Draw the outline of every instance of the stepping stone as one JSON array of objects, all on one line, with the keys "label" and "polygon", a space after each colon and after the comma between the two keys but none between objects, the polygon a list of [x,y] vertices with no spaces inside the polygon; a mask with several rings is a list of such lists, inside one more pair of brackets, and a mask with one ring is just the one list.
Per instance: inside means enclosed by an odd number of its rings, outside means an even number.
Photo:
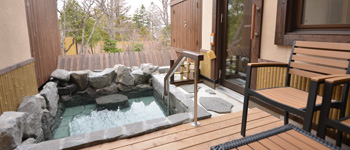
[{"label": "stepping stone", "polygon": [[215,97],[200,97],[199,102],[200,100],[200,104],[207,110],[212,111],[219,113],[230,113],[233,106],[232,104],[226,101],[221,98]]},{"label": "stepping stone", "polygon": [[[186,91],[186,92],[190,93],[194,93],[194,85],[192,84],[188,85],[181,85],[180,87]],[[202,87],[198,86],[198,90],[197,91]]]},{"label": "stepping stone", "polygon": [[185,96],[187,99],[192,98],[194,98],[194,94],[192,93],[188,93],[190,94],[185,94]]},{"label": "stepping stone", "polygon": [[114,95],[103,96],[96,98],[96,102],[98,106],[102,106],[107,108],[108,109],[115,109],[119,107],[122,109],[123,108],[129,107],[128,97],[124,95],[120,94],[112,94]]},{"label": "stepping stone", "polygon": [[210,93],[208,94],[216,95],[216,92],[214,90],[210,89],[206,89],[205,92]]}]

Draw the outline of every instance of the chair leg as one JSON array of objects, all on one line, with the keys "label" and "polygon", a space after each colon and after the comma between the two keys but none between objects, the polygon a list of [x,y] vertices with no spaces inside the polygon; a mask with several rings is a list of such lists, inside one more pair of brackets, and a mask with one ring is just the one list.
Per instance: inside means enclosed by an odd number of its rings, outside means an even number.
[{"label": "chair leg", "polygon": [[248,114],[247,115],[248,111],[249,95],[247,91],[246,91],[244,95],[245,95],[244,98],[243,111],[242,118],[241,133],[242,136],[245,137],[246,129],[247,120]]},{"label": "chair leg", "polygon": [[329,118],[328,119],[329,114],[329,110],[331,103],[332,94],[333,90],[333,86],[331,84],[327,83],[325,83],[325,89],[323,97],[322,102],[321,110],[318,125],[317,136],[324,139],[326,134],[327,123]]},{"label": "chair leg", "polygon": [[[349,84],[345,84],[345,85],[342,92],[342,99],[341,106],[340,110],[339,119],[344,117],[345,115],[347,103],[348,98]],[[337,146],[341,147],[342,142],[343,132],[339,130],[338,130],[337,134],[336,143]]]},{"label": "chair leg", "polygon": [[316,98],[317,96],[318,86],[317,82],[311,81],[310,84],[310,86],[308,98],[306,109],[303,117],[304,121],[303,122],[303,129],[308,132],[310,132],[312,127],[312,123],[315,107]]},{"label": "chair leg", "polygon": [[289,113],[290,112],[286,111],[284,113],[284,125],[287,125],[289,122]]},{"label": "chair leg", "polygon": [[342,132],[339,130],[338,129],[336,141],[336,145],[339,147],[341,147],[342,141],[342,136],[343,132]]}]

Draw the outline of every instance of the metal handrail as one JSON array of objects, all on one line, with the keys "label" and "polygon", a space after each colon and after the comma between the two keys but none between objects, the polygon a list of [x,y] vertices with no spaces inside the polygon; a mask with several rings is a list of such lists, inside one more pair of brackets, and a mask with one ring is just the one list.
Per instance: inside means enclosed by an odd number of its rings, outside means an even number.
[{"label": "metal handrail", "polygon": [[181,55],[180,55],[176,61],[164,78],[164,96],[167,96],[167,100],[168,114],[170,114],[170,94],[169,96],[170,90],[170,84],[169,80],[171,76],[173,76],[176,71],[185,60],[187,58],[189,58],[195,61],[195,68],[194,87],[194,120],[192,124],[194,126],[198,126],[200,125],[197,119],[198,107],[198,93],[197,95],[199,72],[199,61],[202,61],[204,57],[202,56],[204,55],[195,52],[187,51],[182,51]]}]

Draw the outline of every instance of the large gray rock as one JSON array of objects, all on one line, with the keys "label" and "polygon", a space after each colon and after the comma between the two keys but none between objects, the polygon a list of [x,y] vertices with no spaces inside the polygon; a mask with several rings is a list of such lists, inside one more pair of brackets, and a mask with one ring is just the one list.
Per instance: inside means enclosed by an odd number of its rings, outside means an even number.
[{"label": "large gray rock", "polygon": [[[193,84],[189,84],[187,85],[181,85],[180,87],[186,91],[186,92],[190,93],[194,93],[194,85]],[[197,91],[202,87],[198,86],[197,89],[198,87]]]},{"label": "large gray rock", "polygon": [[97,89],[101,88],[111,85],[112,81],[113,80],[115,76],[115,72],[114,69],[110,68],[107,68],[100,72],[94,72],[89,74],[88,79],[89,77],[89,82],[93,88]]},{"label": "large gray rock", "polygon": [[28,139],[23,142],[18,146],[17,146],[15,150],[25,150],[29,149],[29,147],[33,145],[35,143],[35,139],[34,138],[30,138]]},{"label": "large gray rock", "polygon": [[96,92],[97,95],[108,95],[113,94],[118,92],[118,86],[117,84],[113,82],[111,85],[101,89],[97,89]]},{"label": "large gray rock", "polygon": [[177,113],[179,114],[175,114],[168,117],[168,119],[173,126],[178,125],[187,121],[190,119],[190,114],[186,113]]},{"label": "large gray rock", "polygon": [[214,90],[210,89],[206,89],[205,92],[210,93],[208,94],[216,95],[216,92]]},{"label": "large gray rock", "polygon": [[0,149],[3,150],[12,150],[16,148],[17,146],[21,144],[22,140],[25,123],[28,114],[24,112],[17,112],[7,111],[9,112],[4,112],[0,117]]},{"label": "large gray rock", "polygon": [[158,72],[161,74],[168,73],[169,69],[170,71],[170,66],[162,66],[158,68]]},{"label": "large gray rock", "polygon": [[74,94],[77,90],[77,85],[73,84],[69,84],[63,87],[57,87],[58,89],[58,94],[61,95],[70,95]]},{"label": "large gray rock", "polygon": [[43,112],[41,121],[42,125],[43,132],[45,140],[49,140],[51,138],[52,134],[51,129],[53,122],[53,117],[52,117],[50,112],[46,109],[44,109]]},{"label": "large gray rock", "polygon": [[141,69],[140,68],[136,66],[133,66],[132,69],[132,71],[137,70]]},{"label": "large gray rock", "polygon": [[119,66],[118,68],[117,66],[117,77],[115,81],[117,83],[122,83],[122,84],[131,86],[135,84],[135,79],[132,73],[131,74],[131,69],[127,67],[123,66]]},{"label": "large gray rock", "polygon": [[142,92],[141,91],[153,90],[152,89],[154,88],[148,84],[139,84],[141,85],[137,85],[134,89],[134,90]]},{"label": "large gray rock", "polygon": [[68,82],[70,79],[70,72],[69,72],[66,70],[60,69],[56,69],[53,73],[52,71],[51,77],[52,77],[59,80]]},{"label": "large gray rock", "polygon": [[233,106],[232,104],[226,101],[221,98],[217,97],[200,97],[200,99],[199,100],[201,105],[206,109],[210,111],[213,111],[219,113],[230,113]]},{"label": "large gray rock", "polygon": [[158,70],[159,67],[157,66],[155,66],[150,63],[144,63],[143,65],[142,63],[140,67],[141,69],[144,73],[149,75]]},{"label": "large gray rock", "polygon": [[121,83],[119,83],[118,86],[118,90],[122,92],[128,92],[133,90],[134,88],[134,86],[131,86],[125,85]]},{"label": "large gray rock", "polygon": [[89,81],[88,78],[89,70],[84,70],[86,71],[77,71],[71,72],[70,76],[71,80],[72,81],[77,85],[79,90],[81,90],[81,91],[86,89],[88,85]]},{"label": "large gray rock", "polygon": [[96,96],[96,90],[94,88],[90,87],[89,87],[83,91],[81,91],[77,92],[74,96],[73,95],[71,100],[78,101],[90,101],[95,100]]},{"label": "large gray rock", "polygon": [[42,128],[42,124],[41,122],[43,113],[43,109],[46,109],[46,103],[44,97],[38,94],[38,95],[24,97],[23,100],[18,109],[19,112],[24,112],[28,113],[28,118],[27,116],[26,123],[23,138],[27,139],[28,138],[35,138],[37,142],[44,140],[43,132]]},{"label": "large gray rock", "polygon": [[48,106],[47,104],[47,108],[50,112],[53,117],[55,117],[57,113],[58,107],[59,97],[58,93],[57,84],[53,82],[48,82],[43,88],[43,90],[39,93],[46,99]]},{"label": "large gray rock", "polygon": [[135,81],[135,85],[137,85],[146,83],[146,79],[147,79],[145,75],[144,76],[144,72],[140,69],[136,70],[133,70],[132,73],[133,77],[134,75]]},{"label": "large gray rock", "polygon": [[96,101],[97,105],[102,106],[109,108],[118,108],[118,106],[122,108],[128,107],[129,106],[128,97],[124,95],[120,94],[112,94],[114,95],[102,96],[96,99]]}]

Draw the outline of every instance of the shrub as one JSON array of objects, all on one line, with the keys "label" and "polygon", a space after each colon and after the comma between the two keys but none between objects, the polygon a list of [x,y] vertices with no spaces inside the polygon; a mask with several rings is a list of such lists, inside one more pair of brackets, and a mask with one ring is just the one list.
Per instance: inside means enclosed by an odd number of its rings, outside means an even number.
[{"label": "shrub", "polygon": [[118,52],[118,53],[123,51],[122,49],[115,47],[117,46],[116,41],[117,40],[114,40],[106,38],[105,40],[104,38],[104,45],[103,50],[106,52],[110,53],[114,53]]},{"label": "shrub", "polygon": [[133,44],[133,51],[138,52],[139,52],[144,49],[144,45],[140,43],[137,43]]}]

